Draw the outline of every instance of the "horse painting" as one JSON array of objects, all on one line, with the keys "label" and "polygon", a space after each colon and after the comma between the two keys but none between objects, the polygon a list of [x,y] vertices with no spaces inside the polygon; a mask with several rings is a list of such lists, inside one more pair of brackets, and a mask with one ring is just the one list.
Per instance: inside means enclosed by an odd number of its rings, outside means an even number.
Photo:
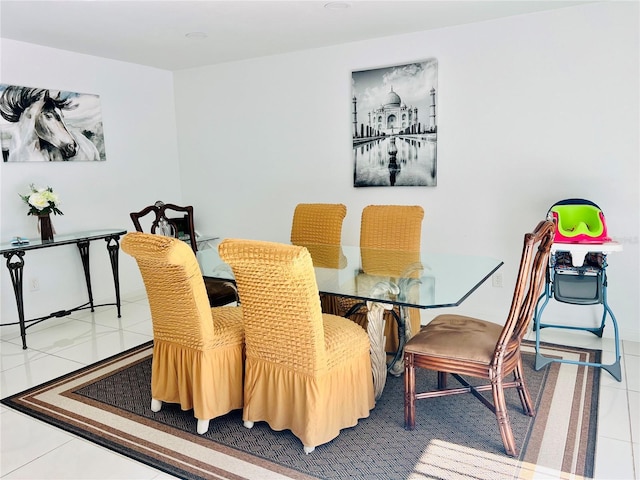
[{"label": "horse painting", "polygon": [[[64,113],[75,109],[79,106],[69,98],[61,98],[60,91],[55,97],[46,89],[15,86],[8,85],[0,97],[0,116],[13,125],[7,147],[3,145],[4,160],[10,162],[39,161],[96,161],[101,159],[97,147],[79,129],[73,128],[66,122]],[[7,140],[7,134],[2,139]]]}]

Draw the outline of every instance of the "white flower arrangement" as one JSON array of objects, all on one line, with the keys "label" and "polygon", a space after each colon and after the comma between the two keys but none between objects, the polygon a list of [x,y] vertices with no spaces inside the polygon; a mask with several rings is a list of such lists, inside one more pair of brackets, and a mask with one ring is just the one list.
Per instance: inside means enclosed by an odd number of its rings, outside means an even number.
[{"label": "white flower arrangement", "polygon": [[55,214],[63,215],[63,212],[58,209],[60,201],[58,196],[51,187],[42,188],[38,187],[38,188],[32,184],[30,185],[31,193],[24,195],[20,195],[21,199],[30,207],[26,215],[47,215],[52,213]]}]

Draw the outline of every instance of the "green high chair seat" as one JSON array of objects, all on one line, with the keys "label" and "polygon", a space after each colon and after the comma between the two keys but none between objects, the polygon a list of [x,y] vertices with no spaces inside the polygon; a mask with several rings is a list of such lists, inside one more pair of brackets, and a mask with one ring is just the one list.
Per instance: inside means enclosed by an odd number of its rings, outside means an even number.
[{"label": "green high chair seat", "polygon": [[611,240],[607,236],[607,228],[604,216],[601,210],[595,203],[582,199],[568,199],[556,203],[550,208],[549,212],[556,221],[556,234],[554,240],[555,243],[603,243]]}]

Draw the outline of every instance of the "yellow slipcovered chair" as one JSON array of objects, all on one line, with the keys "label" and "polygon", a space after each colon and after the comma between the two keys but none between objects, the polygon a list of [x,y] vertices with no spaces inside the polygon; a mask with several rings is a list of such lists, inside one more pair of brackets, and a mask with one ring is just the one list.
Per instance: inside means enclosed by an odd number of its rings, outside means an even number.
[{"label": "yellow slipcovered chair", "polygon": [[[328,268],[344,268],[346,264],[346,259],[342,251],[341,245],[343,221],[348,210],[344,204],[313,203],[301,203],[296,206],[293,217],[290,239],[292,244],[306,247],[311,255],[314,266]],[[322,312],[326,313],[339,314],[335,296],[327,295],[321,295]]]},{"label": "yellow slipcovered chair", "polygon": [[121,243],[122,250],[136,259],[146,288],[152,316],[154,341],[151,379],[152,411],[160,411],[163,402],[178,403],[183,410],[193,409],[197,422],[197,433],[202,434],[208,431],[209,420],[243,407],[243,394],[244,338],[242,316],[242,307],[210,307],[202,275],[194,253],[188,244],[175,238],[137,232],[125,234]]},{"label": "yellow slipcovered chair", "polygon": [[[414,268],[420,259],[422,222],[424,217],[424,209],[420,206],[388,205],[369,205],[363,209],[361,218],[360,241],[362,268],[364,274],[394,277],[415,276],[419,272]],[[366,329],[367,323],[366,306],[356,300],[345,298],[338,298],[339,314],[348,317]],[[384,312],[385,323],[386,351],[395,353],[399,347],[398,325],[395,317],[401,315],[397,306],[390,310]],[[407,308],[408,330],[411,336],[420,330],[420,310],[415,308]],[[393,255],[385,255],[385,251],[392,251]]]},{"label": "yellow slipcovered chair", "polygon": [[311,256],[305,247],[268,242],[236,239],[225,239],[219,246],[220,257],[232,267],[242,304],[245,329],[245,346],[246,350],[243,419],[246,427],[251,428],[255,422],[266,421],[273,430],[289,430],[302,441],[306,453],[338,436],[341,429],[355,426],[360,418],[368,417],[370,411],[375,405],[368,335],[358,325],[344,318],[322,313]]}]

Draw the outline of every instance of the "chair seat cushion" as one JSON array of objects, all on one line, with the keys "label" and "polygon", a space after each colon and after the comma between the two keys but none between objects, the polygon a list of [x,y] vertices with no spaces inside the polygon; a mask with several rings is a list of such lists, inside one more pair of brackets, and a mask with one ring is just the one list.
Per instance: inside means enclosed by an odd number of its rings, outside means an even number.
[{"label": "chair seat cushion", "polygon": [[405,352],[427,355],[444,358],[475,362],[485,364],[489,364],[492,360],[497,341],[501,333],[503,326],[495,323],[461,315],[445,314],[437,317],[421,329],[420,333],[411,338],[405,346]]}]

